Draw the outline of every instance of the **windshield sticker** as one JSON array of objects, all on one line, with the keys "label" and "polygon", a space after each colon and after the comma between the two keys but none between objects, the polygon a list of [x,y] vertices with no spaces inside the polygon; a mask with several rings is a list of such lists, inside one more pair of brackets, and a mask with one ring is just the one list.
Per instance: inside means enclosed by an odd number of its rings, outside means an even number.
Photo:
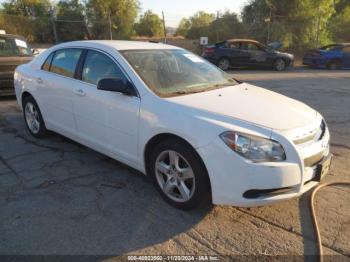
[{"label": "windshield sticker", "polygon": [[16,45],[20,47],[27,48],[27,43],[24,41],[19,39],[15,39],[15,41]]},{"label": "windshield sticker", "polygon": [[195,55],[191,54],[184,54],[182,55],[189,59],[193,62],[198,63],[204,63],[204,60],[200,58]]}]

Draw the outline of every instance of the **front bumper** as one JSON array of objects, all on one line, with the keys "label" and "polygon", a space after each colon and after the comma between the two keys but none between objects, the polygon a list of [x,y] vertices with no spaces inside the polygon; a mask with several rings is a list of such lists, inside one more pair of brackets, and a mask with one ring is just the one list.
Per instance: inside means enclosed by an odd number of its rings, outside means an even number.
[{"label": "front bumper", "polygon": [[[323,145],[329,144],[329,135],[328,128],[322,140],[304,148],[293,146],[295,153],[286,151],[287,156],[287,160],[282,162],[258,163],[254,163],[242,158],[226,146],[219,137],[208,146],[197,149],[203,159],[208,171],[210,179],[212,191],[212,199],[214,204],[238,206],[243,207],[261,206],[288,199],[298,197],[318,184],[319,182],[315,180],[318,162],[309,167],[304,164],[304,160],[309,158],[314,155],[322,154],[321,160],[329,155],[329,149]],[[246,193],[259,192],[257,195],[250,195]]]}]

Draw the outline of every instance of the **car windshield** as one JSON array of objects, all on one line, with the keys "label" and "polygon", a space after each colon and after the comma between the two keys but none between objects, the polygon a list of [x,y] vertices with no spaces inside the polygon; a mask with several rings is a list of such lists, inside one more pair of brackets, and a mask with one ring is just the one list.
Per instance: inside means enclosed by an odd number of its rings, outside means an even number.
[{"label": "car windshield", "polygon": [[22,39],[17,38],[3,37],[0,36],[0,57],[13,56],[30,56],[33,54],[32,53],[26,42]]},{"label": "car windshield", "polygon": [[122,54],[153,92],[162,97],[166,97],[182,95],[192,93],[202,92],[223,87],[236,85],[238,82],[224,72],[200,57],[184,50],[124,50]]}]

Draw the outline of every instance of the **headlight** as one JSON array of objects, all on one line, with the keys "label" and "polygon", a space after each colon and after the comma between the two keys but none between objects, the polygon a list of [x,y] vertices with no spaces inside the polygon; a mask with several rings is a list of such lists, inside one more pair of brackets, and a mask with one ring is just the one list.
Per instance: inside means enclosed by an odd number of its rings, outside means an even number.
[{"label": "headlight", "polygon": [[220,137],[224,142],[227,146],[237,153],[245,158],[250,160],[254,162],[276,162],[285,160],[286,158],[285,152],[281,144],[276,141],[255,136],[240,133],[236,132],[229,131],[221,134]]}]

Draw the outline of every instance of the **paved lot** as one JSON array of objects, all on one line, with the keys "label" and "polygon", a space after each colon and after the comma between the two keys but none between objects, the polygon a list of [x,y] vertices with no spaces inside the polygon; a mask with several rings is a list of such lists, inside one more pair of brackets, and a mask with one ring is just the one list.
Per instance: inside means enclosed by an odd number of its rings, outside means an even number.
[{"label": "paved lot", "polygon": [[[0,104],[0,254],[88,254],[112,256],[116,254],[173,254],[262,255],[292,255],[315,254],[316,250],[313,241],[313,233],[308,206],[308,195],[266,207],[248,209],[218,206],[202,210],[187,212],[177,210],[164,203],[148,180],[137,172],[119,163],[56,134],[44,140],[38,140],[31,137],[25,129],[21,113],[17,108],[14,99],[1,99]],[[324,70],[297,70],[282,73],[267,71],[232,71],[233,75],[237,78],[304,101],[321,112],[326,119],[331,130],[332,140],[331,151],[336,155],[327,181],[350,180],[350,71],[331,72]],[[322,190],[317,202],[318,212],[327,254],[337,254],[345,261],[350,260],[350,198],[349,189],[340,188]]]}]

